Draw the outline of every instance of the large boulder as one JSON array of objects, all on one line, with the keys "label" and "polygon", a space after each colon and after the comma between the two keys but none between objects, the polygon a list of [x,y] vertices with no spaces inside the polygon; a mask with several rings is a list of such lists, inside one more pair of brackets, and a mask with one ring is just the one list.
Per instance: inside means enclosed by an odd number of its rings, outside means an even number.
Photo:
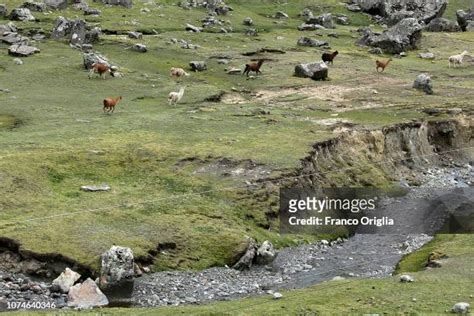
[{"label": "large boulder", "polygon": [[21,8],[26,8],[30,10],[30,11],[39,12],[45,12],[47,8],[45,3],[41,2],[27,1],[21,5]]},{"label": "large boulder", "polygon": [[382,48],[381,49],[386,53],[398,54],[407,50],[419,48],[421,40],[422,32],[423,27],[418,22],[415,18],[406,18],[382,33],[381,34],[375,33],[368,29],[364,30],[365,34],[358,42],[359,45],[363,45]]},{"label": "large boulder", "polygon": [[4,25],[0,25],[0,35],[4,35],[2,34],[7,33],[15,32],[17,31],[17,27],[11,22],[7,23],[9,24]]},{"label": "large boulder", "polygon": [[67,0],[45,0],[45,4],[50,8],[56,10],[63,10],[67,8],[67,4],[68,4]]},{"label": "large boulder", "polygon": [[244,253],[240,258],[232,267],[233,269],[240,270],[247,270],[251,267],[256,255],[257,251],[257,244],[255,240],[249,237],[247,237],[247,247]]},{"label": "large boulder", "polygon": [[108,251],[102,254],[101,259],[101,268],[99,280],[99,288],[112,300],[120,300],[129,298],[133,295],[134,279],[134,258],[132,250],[129,248],[117,246],[112,246]]},{"label": "large boulder", "polygon": [[94,2],[100,2],[104,4],[122,6],[129,9],[133,7],[133,1],[131,0],[94,0]]},{"label": "large boulder", "polygon": [[85,69],[90,69],[94,63],[99,63],[104,64],[110,67],[110,63],[109,63],[107,58],[100,54],[96,52],[88,52],[83,54],[83,62]]},{"label": "large boulder", "polygon": [[461,31],[461,30],[460,26],[456,22],[443,18],[435,18],[427,25],[426,30],[430,32],[457,32]]},{"label": "large boulder", "polygon": [[264,241],[260,247],[258,247],[256,255],[256,263],[258,264],[265,265],[271,263],[275,258],[277,254],[277,253],[274,248],[272,243],[269,241]]},{"label": "large boulder", "polygon": [[98,307],[105,306],[109,304],[107,297],[103,294],[96,284],[92,279],[89,278],[81,284],[77,284],[71,287],[68,294],[68,306],[71,307],[81,309],[89,309],[94,307]]},{"label": "large boulder", "polygon": [[20,44],[13,44],[15,45],[11,45],[8,49],[8,54],[14,56],[22,57],[26,57],[40,52],[40,49],[37,48],[33,46],[31,46]]},{"label": "large boulder", "polygon": [[80,274],[66,267],[65,271],[60,274],[56,279],[52,281],[53,288],[63,293],[68,293],[70,289],[74,284],[81,276]]},{"label": "large boulder", "polygon": [[463,10],[459,10],[456,12],[457,20],[459,25],[463,31],[467,31],[468,30],[468,26],[471,22],[472,25],[474,22],[474,6],[472,6],[469,10],[465,11]]},{"label": "large boulder", "polygon": [[203,61],[191,61],[189,64],[192,70],[196,72],[199,72],[207,70],[207,64]]},{"label": "large boulder", "polygon": [[0,17],[6,17],[8,12],[7,6],[4,4],[0,4]]},{"label": "large boulder", "polygon": [[431,78],[426,74],[420,74],[415,80],[413,84],[413,88],[419,90],[423,91],[427,94],[433,94],[433,87]]},{"label": "large boulder", "polygon": [[306,78],[310,78],[314,80],[325,80],[328,76],[328,67],[325,62],[320,62],[305,64],[298,64],[295,68],[295,76],[300,77]]},{"label": "large boulder", "polygon": [[300,37],[297,42],[298,47],[299,46],[314,47],[318,47],[327,46],[328,44],[328,42],[314,39],[307,37]]},{"label": "large boulder", "polygon": [[147,46],[143,44],[139,43],[134,44],[131,48],[134,52],[135,51],[143,53],[147,52]]},{"label": "large boulder", "polygon": [[29,44],[29,38],[23,36],[16,32],[1,32],[1,28],[0,29],[0,33],[1,33],[0,38],[0,42],[1,42],[12,45],[14,44],[27,45]]},{"label": "large boulder", "polygon": [[325,14],[315,17],[311,17],[307,19],[307,24],[318,24],[323,26],[326,28],[335,28],[333,16],[331,13],[325,13]]},{"label": "large boulder", "polygon": [[361,10],[370,14],[381,16],[386,24],[393,25],[406,18],[414,18],[418,21],[427,24],[433,19],[442,16],[447,6],[448,0],[352,0],[352,4],[361,9]]},{"label": "large boulder", "polygon": [[98,41],[101,33],[100,29],[97,27],[92,28],[82,19],[78,19],[72,20],[59,16],[55,21],[51,35],[51,38],[58,40],[63,39],[69,40],[70,44],[74,46],[81,46],[84,44],[90,44]]},{"label": "large boulder", "polygon": [[34,16],[32,15],[30,10],[26,8],[17,8],[13,9],[9,16],[10,21],[11,20],[22,21],[34,21],[36,20]]}]

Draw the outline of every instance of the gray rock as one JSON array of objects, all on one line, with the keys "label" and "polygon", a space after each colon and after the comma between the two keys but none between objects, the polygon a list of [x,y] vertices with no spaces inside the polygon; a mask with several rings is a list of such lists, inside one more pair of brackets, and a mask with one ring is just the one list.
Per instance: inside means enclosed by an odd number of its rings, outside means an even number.
[{"label": "gray rock", "polygon": [[15,45],[11,45],[8,49],[8,54],[13,56],[26,57],[40,52],[40,49],[39,49],[35,47],[26,45],[18,44],[13,44]]},{"label": "gray rock", "polygon": [[196,72],[204,71],[207,70],[207,64],[203,61],[191,61],[189,64],[192,70]]},{"label": "gray rock", "polygon": [[134,39],[141,39],[143,38],[143,34],[141,32],[137,32],[133,31],[128,33],[128,37]]},{"label": "gray rock", "polygon": [[325,13],[325,14],[315,17],[310,18],[307,20],[307,24],[318,24],[323,26],[326,28],[335,28],[333,17],[334,16],[330,13]]},{"label": "gray rock", "polygon": [[131,0],[94,0],[94,2],[100,2],[104,4],[122,6],[129,9],[133,7],[133,1]]},{"label": "gray rock", "polygon": [[320,47],[328,45],[328,42],[314,39],[307,37],[300,37],[297,43],[298,46],[315,47]]},{"label": "gray rock", "polygon": [[4,32],[0,37],[0,42],[1,42],[12,45],[15,44],[28,45],[29,41],[30,40],[26,37],[19,34],[15,32]]},{"label": "gray rock", "polygon": [[361,7],[359,5],[355,4],[347,4],[346,7],[349,11],[354,12],[358,12],[362,11]]},{"label": "gray rock", "polygon": [[414,82],[413,87],[413,88],[424,91],[427,94],[433,94],[433,90],[432,81],[430,77],[426,74],[420,74],[416,79]]},{"label": "gray rock", "polygon": [[12,10],[9,16],[10,21],[11,20],[22,21],[34,21],[36,20],[34,16],[32,15],[30,10],[26,8],[16,8]]},{"label": "gray rock", "polygon": [[368,50],[368,51],[370,54],[381,55],[383,54],[383,50],[381,48],[377,47],[374,47]]},{"label": "gray rock", "polygon": [[325,80],[328,76],[328,66],[323,62],[315,62],[317,63],[302,64],[298,64],[295,68],[295,76],[300,77],[307,78],[311,78],[314,80]]},{"label": "gray rock", "polygon": [[93,185],[88,185],[82,186],[79,188],[83,191],[88,192],[107,192],[111,190],[110,186],[106,184],[104,184],[99,186]]},{"label": "gray rock", "polygon": [[461,29],[457,22],[451,21],[447,19],[443,18],[435,18],[427,25],[426,30],[430,32],[457,32],[461,31]]},{"label": "gray rock", "polygon": [[82,10],[84,14],[85,15],[100,16],[102,14],[101,10],[95,8],[91,8],[87,7]]},{"label": "gray rock", "polygon": [[465,302],[460,302],[458,303],[457,303],[453,306],[451,311],[454,313],[468,313],[470,308],[470,304]]},{"label": "gray rock", "polygon": [[242,70],[239,68],[231,68],[226,70],[227,74],[234,75],[238,75],[242,73]]},{"label": "gray rock", "polygon": [[7,17],[8,10],[6,5],[4,4],[0,4],[0,17]]},{"label": "gray rock", "polygon": [[380,34],[374,33],[368,29],[364,30],[364,35],[357,43],[360,45],[372,46],[381,48],[386,53],[398,54],[407,50],[419,48],[421,41],[421,36],[422,26],[413,18],[407,18]]},{"label": "gray rock", "polygon": [[282,298],[284,296],[280,293],[278,292],[274,292],[276,293],[273,293],[273,299],[277,300]]},{"label": "gray rock", "polygon": [[95,307],[106,306],[109,302],[107,298],[98,287],[92,279],[89,278],[81,284],[77,284],[71,287],[68,294],[68,306],[71,307],[81,309],[89,309]]},{"label": "gray rock", "polygon": [[17,27],[11,22],[7,23],[9,24],[4,25],[0,25],[0,35],[3,35],[5,33],[17,32]]},{"label": "gray rock", "polygon": [[406,283],[410,283],[415,281],[413,277],[409,275],[408,275],[404,274],[406,275],[401,275],[400,278],[400,282]]},{"label": "gray rock", "polygon": [[143,53],[147,52],[147,48],[146,45],[139,43],[135,44],[130,48],[134,51],[140,52]]},{"label": "gray rock", "polygon": [[23,61],[19,58],[14,58],[13,60],[16,65],[23,65]]},{"label": "gray rock", "polygon": [[459,25],[463,31],[467,31],[467,28],[470,22],[474,22],[474,6],[473,6],[468,10],[466,11],[462,10],[458,10],[456,11],[457,21]]},{"label": "gray rock", "polygon": [[81,275],[78,273],[68,268],[66,268],[56,279],[52,281],[52,285],[57,288],[63,293],[68,293],[70,289],[74,284],[76,281],[80,279]]},{"label": "gray rock", "polygon": [[273,18],[280,19],[288,19],[289,17],[287,13],[286,15],[286,13],[282,11],[280,11],[276,12],[273,16]]},{"label": "gray rock", "polygon": [[45,0],[45,4],[50,8],[56,10],[62,10],[67,9],[67,0]]},{"label": "gray rock", "polygon": [[430,52],[425,52],[427,53],[419,53],[418,56],[419,58],[424,59],[432,60],[435,59],[435,55],[434,54]]},{"label": "gray rock", "polygon": [[466,32],[474,32],[474,21],[469,21],[465,29]]},{"label": "gray rock", "polygon": [[245,252],[240,258],[233,266],[232,268],[238,270],[247,270],[251,267],[257,252],[257,244],[255,240],[249,237],[247,237],[248,244]]},{"label": "gray rock", "polygon": [[70,44],[74,46],[75,45],[81,45],[85,42],[86,34],[86,22],[81,19],[77,19],[71,22],[70,31]]},{"label": "gray rock", "polygon": [[250,26],[254,25],[252,24],[254,23],[252,18],[248,17],[247,17],[245,18],[244,18],[242,23],[244,24],[242,25]]},{"label": "gray rock", "polygon": [[325,29],[326,28],[321,25],[317,24],[312,24],[304,23],[299,26],[298,25],[298,30],[303,31],[312,31],[321,29]]},{"label": "gray rock", "polygon": [[352,3],[361,8],[361,10],[370,14],[381,16],[387,25],[393,25],[406,18],[413,18],[420,22],[427,24],[433,19],[442,16],[447,6],[448,0],[418,0],[414,1],[400,0],[393,0],[389,1],[383,0],[353,0]]},{"label": "gray rock", "polygon": [[349,25],[349,17],[340,14],[335,17],[335,20],[337,24],[345,25]]},{"label": "gray rock", "polygon": [[314,16],[312,11],[310,10],[312,9],[306,8],[304,9],[300,12],[298,16],[304,18],[306,20],[313,17]]},{"label": "gray rock", "polygon": [[190,24],[186,24],[185,29],[186,31],[190,31],[196,33],[198,33],[202,31],[203,30],[199,27],[197,27],[195,26]]},{"label": "gray rock", "polygon": [[275,258],[277,254],[271,242],[269,241],[264,241],[260,247],[258,247],[256,255],[256,260],[255,260],[257,264],[265,265],[271,263]]},{"label": "gray rock", "polygon": [[251,36],[253,37],[258,36],[258,33],[256,29],[250,28],[251,29],[247,29],[245,32],[246,37],[247,36]]},{"label": "gray rock", "polygon": [[38,12],[45,12],[46,10],[46,4],[41,2],[27,1],[21,5],[21,8],[25,8],[31,10],[29,11]]},{"label": "gray rock", "polygon": [[59,16],[55,21],[51,35],[51,38],[57,40],[64,39],[68,39],[70,44],[73,46],[81,46],[84,44],[90,44],[99,41],[101,32],[100,28],[96,27],[92,28],[86,24],[86,22],[82,19],[78,19],[72,20]]},{"label": "gray rock", "polygon": [[129,248],[117,246],[113,246],[101,256],[101,268],[99,280],[99,287],[107,296],[111,301],[125,299],[131,297],[133,293],[134,281],[134,258],[132,250]]}]

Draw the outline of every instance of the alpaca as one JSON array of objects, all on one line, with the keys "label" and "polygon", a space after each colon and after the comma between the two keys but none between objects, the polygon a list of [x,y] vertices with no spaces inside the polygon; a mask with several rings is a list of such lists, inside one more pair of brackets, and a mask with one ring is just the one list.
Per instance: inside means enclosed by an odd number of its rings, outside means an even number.
[{"label": "alpaca", "polygon": [[107,98],[103,100],[103,111],[109,113],[113,113],[116,105],[122,100],[122,96],[118,96],[120,97],[112,98]]},{"label": "alpaca", "polygon": [[179,92],[170,92],[168,96],[168,99],[169,105],[176,104],[181,101],[182,98],[184,94],[185,88],[186,87],[181,87],[183,88],[180,88]]},{"label": "alpaca", "polygon": [[107,73],[111,74],[111,70],[110,67],[104,64],[98,63],[93,63],[90,69],[89,74],[89,79],[91,78],[94,73],[98,73],[100,77],[102,77],[104,80]]},{"label": "alpaca", "polygon": [[180,68],[178,68],[172,67],[170,70],[170,76],[176,79],[178,79],[185,76],[189,76],[189,75],[184,69]]},{"label": "alpaca", "polygon": [[376,60],[376,69],[378,73],[379,71],[380,67],[382,70],[381,72],[383,72],[388,65],[392,60],[392,58],[387,59],[389,60],[383,61]]},{"label": "alpaca", "polygon": [[450,56],[448,60],[449,62],[449,66],[448,66],[450,69],[451,65],[456,68],[456,64],[457,65],[461,66],[463,63],[464,56],[468,54],[467,50],[461,53],[461,54]]},{"label": "alpaca", "polygon": [[322,55],[322,59],[325,63],[330,64],[328,63],[333,64],[333,62],[334,58],[338,55],[338,51],[337,50],[332,53],[323,53]]},{"label": "alpaca", "polygon": [[257,75],[261,73],[260,69],[262,65],[264,62],[265,61],[261,59],[256,63],[247,64],[245,65],[245,69],[243,73],[243,74],[247,74],[247,76],[249,76],[249,72],[252,71],[256,73]]}]

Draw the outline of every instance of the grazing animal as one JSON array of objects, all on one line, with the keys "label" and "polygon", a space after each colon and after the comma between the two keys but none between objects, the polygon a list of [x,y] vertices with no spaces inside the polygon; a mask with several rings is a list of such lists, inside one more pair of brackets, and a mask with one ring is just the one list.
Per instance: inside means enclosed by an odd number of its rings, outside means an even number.
[{"label": "grazing animal", "polygon": [[243,74],[247,74],[247,76],[249,76],[249,72],[251,71],[256,73],[257,75],[261,73],[260,69],[264,62],[264,60],[260,59],[257,63],[253,63],[247,64],[245,65],[245,69],[243,73]]},{"label": "grazing animal", "polygon": [[183,88],[180,88],[179,92],[170,92],[168,96],[168,101],[170,105],[175,104],[177,104],[182,98],[184,94],[185,88],[186,87],[181,87]]},{"label": "grazing animal", "polygon": [[323,53],[322,55],[322,59],[325,63],[330,64],[328,63],[333,64],[333,62],[334,58],[338,55],[338,51],[337,50],[332,53]]},{"label": "grazing animal", "polygon": [[467,50],[461,53],[461,54],[450,56],[448,60],[449,60],[449,67],[451,67],[451,65],[454,67],[458,66],[457,65],[461,66],[463,63],[464,56],[468,54]]},{"label": "grazing animal", "polygon": [[122,100],[122,96],[118,96],[120,97],[112,98],[107,98],[103,100],[103,111],[109,113],[113,113],[116,105]]},{"label": "grazing animal", "polygon": [[376,69],[378,73],[380,68],[381,69],[383,70],[380,72],[383,72],[388,65],[392,60],[392,58],[387,59],[389,60],[383,61],[376,60]]},{"label": "grazing animal", "polygon": [[93,63],[90,69],[89,75],[89,79],[91,78],[94,73],[98,73],[101,78],[105,79],[105,76],[108,72],[110,75],[111,71],[110,67],[104,64],[98,63]]},{"label": "grazing animal", "polygon": [[189,76],[189,75],[184,69],[180,68],[178,68],[172,67],[170,70],[170,76],[176,79],[178,79],[185,76]]}]

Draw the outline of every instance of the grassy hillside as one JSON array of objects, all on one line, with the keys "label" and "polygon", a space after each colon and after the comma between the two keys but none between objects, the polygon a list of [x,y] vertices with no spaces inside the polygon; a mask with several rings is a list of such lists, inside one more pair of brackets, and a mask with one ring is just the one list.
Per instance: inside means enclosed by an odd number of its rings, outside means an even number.
[{"label": "grassy hillside", "polygon": [[[426,106],[471,108],[474,95],[474,68],[447,69],[446,58],[474,45],[471,33],[423,34],[423,49],[435,52],[440,58],[432,62],[418,59],[416,51],[401,59],[396,59],[383,75],[375,72],[374,61],[379,58],[354,45],[358,35],[354,30],[371,22],[366,15],[350,13],[338,1],[296,1],[281,5],[274,1],[228,1],[236,10],[224,19],[230,21],[235,32],[228,34],[206,32],[195,34],[184,32],[185,23],[199,24],[206,15],[202,9],[183,10],[169,1],[160,1],[158,6],[136,1],[136,6],[130,10],[90,3],[104,12],[100,18],[86,17],[87,22],[98,23],[108,34],[137,30],[157,35],[147,35],[140,41],[148,46],[149,52],[142,54],[126,49],[136,42],[125,35],[104,35],[94,49],[104,54],[125,73],[123,78],[89,79],[82,65],[82,53],[69,47],[65,42],[47,40],[36,44],[42,53],[24,59],[24,65],[16,65],[7,53],[7,45],[0,43],[0,88],[9,89],[10,93],[0,92],[0,234],[21,243],[23,249],[44,253],[59,253],[91,267],[97,268],[99,255],[113,244],[131,247],[136,255],[144,257],[160,243],[174,241],[178,248],[155,259],[154,269],[197,269],[230,263],[244,246],[245,235],[272,240],[278,247],[314,238],[306,236],[279,236],[277,222],[266,216],[268,203],[252,200],[244,182],[267,177],[275,177],[297,167],[313,143],[335,136],[329,123],[336,119],[362,127],[374,127],[426,117],[419,110]],[[302,22],[296,15],[307,5],[316,13],[328,12],[349,14],[352,25],[319,32],[340,53],[330,71],[330,81],[319,82],[293,77],[294,66],[299,62],[319,61],[322,50],[295,46],[299,36],[320,37],[313,32],[300,32],[295,29]],[[225,74],[225,67],[241,67],[251,59],[241,54],[264,47],[283,49],[287,54],[262,54],[272,60],[262,67],[263,75],[249,80],[245,77]],[[190,60],[206,60],[209,71],[192,74],[181,83],[187,87],[183,102],[176,106],[168,106],[166,99],[169,91],[177,91],[180,85],[169,79],[169,67],[187,67]],[[40,22],[16,23],[24,31],[41,28],[49,33],[56,15],[75,17],[79,12],[70,10],[48,14],[34,13]],[[435,95],[427,96],[410,88],[419,72],[430,72],[435,82]],[[101,105],[103,98],[119,95],[124,98],[113,115],[103,115]],[[80,185],[108,183],[113,191],[106,193],[86,193],[79,190]],[[259,37],[246,37],[241,20],[247,16],[253,17]],[[188,50],[169,43],[172,38],[183,39],[202,46],[196,50]],[[285,24],[276,24],[270,16],[280,9],[291,15]],[[447,13],[452,16],[455,8],[467,7],[469,1],[451,1]],[[229,65],[221,65],[210,56],[224,54],[232,58]],[[204,99],[222,91],[228,92],[222,102],[209,102]],[[9,1],[10,9],[23,1]],[[338,38],[327,37],[333,30],[339,34]],[[222,158],[226,158],[232,163],[223,165]],[[248,159],[258,166],[248,167]],[[150,13],[141,12],[146,6]]]}]

